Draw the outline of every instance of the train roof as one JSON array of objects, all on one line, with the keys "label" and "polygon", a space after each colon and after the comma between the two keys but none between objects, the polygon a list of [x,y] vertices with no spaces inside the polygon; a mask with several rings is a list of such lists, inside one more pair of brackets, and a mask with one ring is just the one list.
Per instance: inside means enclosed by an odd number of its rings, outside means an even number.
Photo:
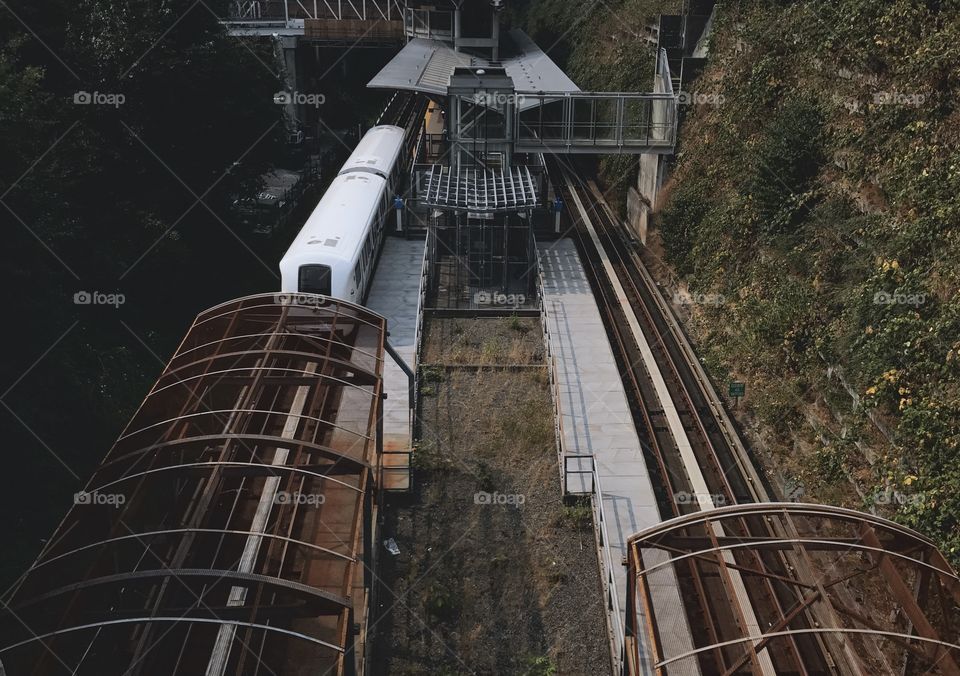
[{"label": "train roof", "polygon": [[373,217],[386,181],[378,175],[364,172],[351,172],[336,177],[284,255],[284,260],[308,254],[315,257],[319,253],[325,257],[341,259],[347,261],[352,260],[356,251],[362,244],[367,231],[367,225]]},{"label": "train roof", "polygon": [[383,177],[388,177],[400,153],[403,144],[405,133],[401,127],[389,125],[381,125],[372,128],[365,134],[338,173],[342,174],[357,170],[365,172],[375,173]]}]

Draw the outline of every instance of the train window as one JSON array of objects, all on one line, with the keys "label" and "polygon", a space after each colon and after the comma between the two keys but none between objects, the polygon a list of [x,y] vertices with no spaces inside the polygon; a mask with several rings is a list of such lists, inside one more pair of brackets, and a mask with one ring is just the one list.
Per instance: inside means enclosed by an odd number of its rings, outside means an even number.
[{"label": "train window", "polygon": [[314,293],[324,295],[330,295],[331,291],[331,270],[329,266],[325,265],[303,265],[299,268],[298,291],[304,293]]}]

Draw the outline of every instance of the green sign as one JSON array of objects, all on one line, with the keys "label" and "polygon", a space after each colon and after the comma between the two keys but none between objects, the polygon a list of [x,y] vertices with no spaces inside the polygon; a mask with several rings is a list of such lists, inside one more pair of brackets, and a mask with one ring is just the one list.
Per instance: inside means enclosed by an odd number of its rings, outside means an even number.
[{"label": "green sign", "polygon": [[731,382],[729,385],[729,396],[739,398],[745,396],[745,391],[746,387],[745,383],[741,382]]}]

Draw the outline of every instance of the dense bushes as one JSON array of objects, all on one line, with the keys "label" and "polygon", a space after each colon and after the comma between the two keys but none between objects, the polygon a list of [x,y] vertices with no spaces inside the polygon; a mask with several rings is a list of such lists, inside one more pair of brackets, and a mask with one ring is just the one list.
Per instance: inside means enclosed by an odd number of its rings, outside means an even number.
[{"label": "dense bushes", "polygon": [[760,235],[788,234],[809,209],[809,202],[813,197],[810,191],[812,181],[819,173],[822,157],[819,141],[823,119],[816,105],[810,102],[791,102],[777,110],[750,154],[745,190],[754,212],[751,216],[755,219]]},{"label": "dense bushes", "polygon": [[951,555],[960,559],[958,448],[960,441],[960,342],[960,246],[960,141],[957,124],[958,81],[950,66],[960,34],[960,14],[941,11],[938,2],[840,2],[742,3],[719,14],[711,62],[699,85],[723,93],[723,105],[696,110],[681,132],[685,152],[676,169],[672,197],[663,210],[660,230],[668,255],[690,284],[721,290],[728,303],[722,308],[698,308],[693,321],[711,365],[749,381],[750,404],[778,473],[802,477],[809,497],[880,509],[937,538]]}]

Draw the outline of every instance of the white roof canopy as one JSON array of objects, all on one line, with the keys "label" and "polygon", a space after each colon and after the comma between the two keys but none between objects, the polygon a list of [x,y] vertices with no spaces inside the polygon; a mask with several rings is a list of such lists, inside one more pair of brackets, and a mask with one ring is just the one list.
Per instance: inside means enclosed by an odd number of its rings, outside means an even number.
[{"label": "white roof canopy", "polygon": [[[446,96],[451,76],[457,67],[491,67],[491,61],[465,52],[457,52],[448,44],[438,40],[414,38],[366,85],[371,88],[396,89],[414,91]],[[507,56],[498,63],[513,80],[516,92],[579,92],[580,90],[558,66],[521,30],[510,30],[502,47]],[[518,100],[518,109],[523,110],[540,105],[540,100]]]}]

